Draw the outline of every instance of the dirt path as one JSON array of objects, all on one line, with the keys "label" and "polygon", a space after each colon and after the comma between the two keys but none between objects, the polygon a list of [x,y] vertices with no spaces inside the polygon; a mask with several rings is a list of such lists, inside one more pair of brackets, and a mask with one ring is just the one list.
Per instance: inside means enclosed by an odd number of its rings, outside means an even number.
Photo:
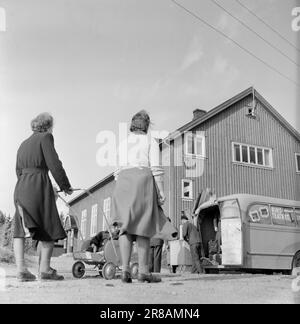
[{"label": "dirt path", "polygon": [[[65,282],[46,282],[18,283],[14,276],[15,272],[15,267],[2,264],[0,268],[6,272],[5,285],[5,290],[1,289],[4,285],[0,285],[0,303],[92,303],[101,304],[105,303],[114,304],[122,303],[127,304],[163,304],[168,303],[172,304],[233,303],[300,303],[300,293],[293,293],[292,288],[294,277],[278,275],[223,274],[213,275],[193,275],[187,273],[172,275],[164,271],[162,283],[154,284],[142,284],[135,282],[130,285],[122,284],[118,278],[110,281],[103,280],[95,273],[91,273],[82,279],[74,279],[70,270],[73,262],[71,258],[56,258],[53,264],[65,277]],[[33,273],[36,268],[32,267]]]}]

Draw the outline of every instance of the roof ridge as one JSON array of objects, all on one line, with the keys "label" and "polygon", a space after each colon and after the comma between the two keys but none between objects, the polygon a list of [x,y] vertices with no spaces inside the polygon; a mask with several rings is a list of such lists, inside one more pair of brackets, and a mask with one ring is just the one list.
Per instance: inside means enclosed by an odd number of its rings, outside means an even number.
[{"label": "roof ridge", "polygon": [[300,133],[280,114],[253,86],[251,86],[234,96],[220,104],[210,110],[205,114],[187,123],[173,132],[166,138],[162,142],[174,139],[178,137],[180,133],[181,134],[195,127],[220,113],[226,109],[230,107],[235,103],[248,96],[253,93],[256,98],[263,104],[265,108],[269,110],[278,121],[298,140],[300,141]]}]

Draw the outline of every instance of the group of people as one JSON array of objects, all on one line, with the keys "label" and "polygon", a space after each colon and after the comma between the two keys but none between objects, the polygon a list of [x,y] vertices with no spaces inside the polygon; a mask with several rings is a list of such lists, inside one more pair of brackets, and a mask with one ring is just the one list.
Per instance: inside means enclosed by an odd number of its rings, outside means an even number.
[{"label": "group of people", "polygon": [[[139,268],[138,275],[138,282],[161,282],[160,276],[152,274],[153,267],[149,268],[149,253],[160,254],[159,250],[150,245],[150,239],[158,234],[161,238],[171,238],[177,236],[177,231],[165,216],[161,207],[165,202],[163,170],[159,162],[159,142],[149,135],[150,117],[145,111],[140,111],[132,117],[128,141],[132,143],[138,143],[137,150],[128,152],[128,160],[126,165],[121,165],[115,173],[116,184],[112,199],[111,213],[113,222],[119,225],[119,238],[122,267],[121,281],[125,283],[132,283],[129,263],[131,258],[133,242],[136,242]],[[14,220],[14,250],[17,269],[17,278],[21,281],[31,281],[36,280],[36,276],[29,271],[25,264],[24,257],[25,238],[30,237],[38,243],[40,253],[39,278],[43,280],[64,280],[50,264],[55,241],[65,239],[66,235],[60,220],[56,206],[55,195],[49,176],[49,170],[61,191],[68,195],[72,194],[73,190],[62,164],[55,149],[53,134],[53,117],[47,113],[42,113],[31,121],[32,135],[23,142],[18,149],[16,166],[17,182],[15,189],[14,198],[16,210]]]}]

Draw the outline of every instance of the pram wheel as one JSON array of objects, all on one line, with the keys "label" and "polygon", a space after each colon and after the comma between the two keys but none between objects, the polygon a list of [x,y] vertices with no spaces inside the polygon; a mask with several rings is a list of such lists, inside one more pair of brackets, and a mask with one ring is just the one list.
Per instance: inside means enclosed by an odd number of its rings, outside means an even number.
[{"label": "pram wheel", "polygon": [[85,266],[83,262],[79,261],[75,263],[72,268],[72,273],[74,277],[79,279],[83,277],[85,273]]},{"label": "pram wheel", "polygon": [[102,273],[103,277],[107,280],[111,280],[115,277],[116,271],[116,266],[111,262],[107,262],[109,263],[105,263],[102,269]]},{"label": "pram wheel", "polygon": [[138,277],[138,263],[133,263],[131,266],[131,275],[132,279],[137,279]]}]

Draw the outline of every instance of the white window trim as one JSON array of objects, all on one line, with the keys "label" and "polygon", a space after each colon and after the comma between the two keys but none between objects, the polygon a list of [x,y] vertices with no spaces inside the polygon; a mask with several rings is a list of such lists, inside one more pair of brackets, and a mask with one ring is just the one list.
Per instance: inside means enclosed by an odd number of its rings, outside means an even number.
[{"label": "white window trim", "polygon": [[[273,150],[272,148],[254,145],[236,142],[232,142],[232,162],[236,164],[238,164],[261,168],[273,169],[274,168],[273,161]],[[243,162],[242,159],[242,146],[247,146],[248,162]],[[251,163],[250,160],[250,147],[256,148],[255,149],[255,159],[256,163]],[[235,145],[238,145],[240,150],[240,161],[235,160]],[[270,165],[265,165],[265,150],[268,150],[270,153]],[[263,164],[258,164],[258,154],[257,149],[262,149],[262,154]]]},{"label": "white window trim", "polygon": [[299,156],[300,158],[300,153],[295,153],[295,159],[296,169],[296,173],[299,173],[300,175],[300,165],[298,165],[297,157]]},{"label": "white window trim", "polygon": [[[189,179],[182,179],[181,188],[181,193],[182,199],[187,200],[191,200],[195,199],[192,197],[194,197],[193,192],[193,180]],[[191,190],[190,188],[190,195],[189,197],[185,197],[184,194],[184,182],[189,182]]]},{"label": "white window trim", "polygon": [[[81,218],[80,229],[82,236],[83,240],[84,239],[86,238],[87,218],[87,209],[84,209],[81,214]],[[83,229],[83,225],[84,223],[84,227]]]},{"label": "white window trim", "polygon": [[[205,158],[206,156],[206,136],[203,134],[197,133],[195,134],[191,132],[186,132],[184,135],[184,151],[186,156],[190,156],[197,157]],[[197,141],[197,138],[201,138],[202,142],[202,151],[200,154],[197,152],[193,153],[189,153],[188,150],[188,141],[189,137],[193,137],[195,150],[197,150],[197,146],[195,142]]]},{"label": "white window trim", "polygon": [[91,218],[90,231],[90,235],[91,237],[96,235],[97,233],[97,226],[98,210],[98,204],[94,204],[92,207],[91,212]]},{"label": "white window trim", "polygon": [[110,222],[110,218],[111,204],[111,198],[109,197],[105,199],[104,198],[103,205],[103,211],[105,215],[105,216],[103,215],[102,226],[103,231],[106,230],[107,230],[107,224],[105,218],[105,217],[106,216],[108,220],[108,224]]}]

